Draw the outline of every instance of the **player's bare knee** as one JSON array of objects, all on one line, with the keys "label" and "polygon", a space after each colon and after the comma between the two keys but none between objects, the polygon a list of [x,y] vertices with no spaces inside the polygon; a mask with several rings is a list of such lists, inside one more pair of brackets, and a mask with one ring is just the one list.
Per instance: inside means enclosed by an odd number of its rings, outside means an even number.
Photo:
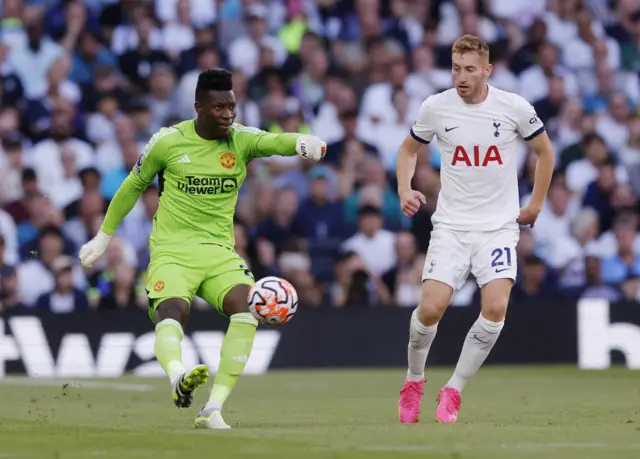
[{"label": "player's bare knee", "polygon": [[418,310],[418,319],[422,324],[426,326],[430,326],[435,324],[439,322],[443,314],[443,309],[438,306],[436,302],[432,301],[432,299],[422,297]]},{"label": "player's bare knee", "polygon": [[513,285],[513,280],[509,279],[497,279],[488,283],[482,288],[481,297],[482,316],[486,319],[493,322],[500,322],[505,319],[509,301],[511,289]]},{"label": "player's bare knee", "polygon": [[189,306],[187,302],[181,299],[175,298],[171,298],[161,302],[158,306],[155,313],[156,323],[166,319],[172,319],[178,321],[184,328],[186,325],[188,320]]},{"label": "player's bare knee", "polygon": [[248,301],[248,295],[251,287],[247,285],[237,285],[232,288],[229,291],[224,297],[223,302],[223,309],[226,315],[230,316],[234,314],[249,312]]},{"label": "player's bare knee", "polygon": [[428,326],[438,323],[443,315],[451,299],[452,293],[451,287],[439,282],[427,280],[423,284],[418,312],[418,319],[423,325]]},{"label": "player's bare knee", "polygon": [[500,299],[494,299],[494,300],[486,302],[482,304],[482,316],[486,319],[492,322],[500,322],[504,321],[506,316],[507,306],[508,301]]},{"label": "player's bare knee", "polygon": [[505,320],[509,298],[508,293],[506,296],[500,295],[485,295],[482,299],[481,310],[482,308],[482,316],[486,319],[492,322],[501,322]]}]

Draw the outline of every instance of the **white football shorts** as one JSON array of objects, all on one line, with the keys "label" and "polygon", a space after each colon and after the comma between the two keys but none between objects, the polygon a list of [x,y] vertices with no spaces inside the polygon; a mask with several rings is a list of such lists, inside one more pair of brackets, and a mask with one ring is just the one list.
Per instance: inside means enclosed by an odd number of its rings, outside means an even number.
[{"label": "white football shorts", "polygon": [[495,279],[506,278],[516,281],[517,267],[516,245],[519,239],[520,230],[511,228],[494,231],[457,231],[441,228],[437,228],[432,231],[423,271],[422,280],[433,279],[449,285],[456,291],[464,285],[470,273],[474,275],[480,288]]}]

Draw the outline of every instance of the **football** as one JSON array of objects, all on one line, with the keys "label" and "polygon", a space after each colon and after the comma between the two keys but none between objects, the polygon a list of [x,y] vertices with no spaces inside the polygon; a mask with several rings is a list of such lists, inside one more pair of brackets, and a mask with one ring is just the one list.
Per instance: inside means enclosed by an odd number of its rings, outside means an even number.
[{"label": "football", "polygon": [[248,297],[248,301],[249,309],[252,314],[260,323],[271,326],[275,326],[282,325],[290,321],[297,309],[298,305],[298,296],[296,290],[287,280],[274,276],[270,276],[261,279],[256,282],[250,290]]}]

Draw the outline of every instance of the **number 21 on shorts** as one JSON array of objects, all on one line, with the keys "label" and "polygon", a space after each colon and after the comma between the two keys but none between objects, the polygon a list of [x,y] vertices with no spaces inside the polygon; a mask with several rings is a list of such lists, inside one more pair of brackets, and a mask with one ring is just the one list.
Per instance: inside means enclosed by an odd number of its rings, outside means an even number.
[{"label": "number 21 on shorts", "polygon": [[491,252],[492,261],[491,265],[494,269],[496,273],[499,273],[510,269],[512,263],[511,260],[511,248],[507,247],[502,248],[496,248]]}]

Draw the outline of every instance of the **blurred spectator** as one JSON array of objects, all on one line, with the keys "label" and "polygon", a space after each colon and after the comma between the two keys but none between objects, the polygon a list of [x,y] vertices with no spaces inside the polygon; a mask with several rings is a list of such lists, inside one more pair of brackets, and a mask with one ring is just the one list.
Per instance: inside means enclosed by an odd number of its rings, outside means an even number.
[{"label": "blurred spectator", "polygon": [[547,96],[534,103],[534,107],[539,118],[546,124],[551,120],[558,116],[566,100],[564,84],[564,78],[556,76],[549,80],[549,92]]},{"label": "blurred spectator", "polygon": [[[34,306],[37,299],[42,295],[55,289],[54,263],[64,252],[65,239],[59,229],[52,227],[46,227],[39,233],[36,248],[29,251],[29,258],[18,267],[18,292],[20,300],[29,306]],[[78,267],[74,265],[73,272],[73,286],[82,290],[86,285],[84,275]]]},{"label": "blurred spectator", "polygon": [[[181,52],[191,48],[195,42],[195,37],[192,25],[191,3],[199,3],[188,0],[176,0],[178,1],[160,2],[157,6],[157,13],[163,12],[164,17],[159,17],[165,24],[162,30],[163,36],[163,46],[171,57],[175,59]],[[168,4],[174,6],[174,12],[170,13],[161,9]],[[207,2],[198,2],[203,6]],[[214,9],[211,5],[208,10]]]},{"label": "blurred spectator", "polygon": [[358,210],[358,232],[344,242],[342,247],[344,251],[356,252],[364,261],[367,268],[374,276],[381,276],[395,265],[397,256],[395,251],[396,235],[389,231],[382,228],[383,224],[383,217],[379,208],[369,205],[365,205]]},{"label": "blurred spectator", "polygon": [[261,126],[260,115],[260,111],[258,105],[253,101],[249,99],[247,89],[247,80],[243,73],[239,71],[235,71],[233,74],[233,81],[234,93],[236,100],[236,112],[237,114],[236,121],[244,125],[251,126]]},{"label": "blurred spectator", "polygon": [[165,45],[161,31],[157,26],[152,17],[151,5],[140,2],[131,2],[128,4],[124,4],[120,12],[122,15],[109,38],[112,51],[118,56],[124,56],[128,52],[136,49],[143,55],[149,55],[149,51],[161,49]]},{"label": "blurred spectator", "polygon": [[14,265],[18,262],[18,241],[17,228],[10,214],[5,211],[0,209],[0,239],[2,242],[2,251],[3,255],[2,262]]},{"label": "blurred spectator", "polygon": [[169,116],[173,114],[174,106],[176,102],[174,93],[176,82],[175,76],[171,66],[167,64],[158,63],[153,65],[149,77],[149,94],[143,98],[142,103],[146,105],[150,111],[151,119],[150,130],[154,132],[165,126]]},{"label": "blurred spectator", "polygon": [[620,48],[618,43],[613,39],[606,36],[601,24],[592,21],[592,15],[587,8],[577,10],[575,17],[578,33],[568,40],[563,42],[563,60],[566,66],[571,69],[577,71],[579,78],[584,76],[588,79],[591,75],[589,72],[595,67],[596,59],[605,59],[608,65],[612,68],[616,70],[620,68]]},{"label": "blurred spectator", "polygon": [[227,60],[225,50],[217,49],[216,42],[216,28],[212,27],[203,27],[196,27],[194,31],[194,44],[192,47],[181,52],[179,58],[178,57],[177,74],[181,76],[195,69],[199,66],[198,62],[201,51],[207,49],[212,51],[216,50],[220,57],[220,62],[226,64]]},{"label": "blurred spectator", "polygon": [[322,294],[311,272],[311,260],[309,255],[305,252],[304,247],[301,243],[295,240],[289,240],[278,258],[278,265],[281,270],[281,275],[290,281],[298,293],[300,305],[304,307],[319,307],[322,303]]},{"label": "blurred spectator", "polygon": [[620,291],[616,286],[605,284],[602,279],[602,268],[600,260],[597,257],[589,256],[585,258],[586,274],[586,283],[580,294],[580,298],[602,298],[612,302],[620,301],[622,296]]},{"label": "blurred spectator", "polygon": [[589,184],[586,189],[582,204],[585,207],[590,207],[597,211],[600,219],[599,223],[599,227],[602,231],[606,231],[610,229],[613,222],[614,215],[614,211],[611,203],[614,190],[616,186],[616,179],[614,166],[610,160],[599,166],[597,179]]},{"label": "blurred spectator", "polygon": [[[581,195],[585,192],[588,184],[597,179],[599,167],[611,160],[606,145],[601,137],[596,134],[585,136],[584,140],[585,157],[569,164],[566,174],[567,184],[568,188],[574,193]],[[618,183],[627,183],[627,171],[622,167],[615,168],[615,177]]]},{"label": "blurred spectator", "polygon": [[301,204],[295,219],[297,232],[301,237],[306,238],[308,248],[313,264],[312,271],[315,276],[321,280],[330,280],[333,270],[333,261],[337,250],[342,240],[349,233],[349,226],[345,224],[341,203],[334,201],[330,196],[329,184],[328,180],[329,170],[324,166],[317,165],[310,170],[308,177],[310,184],[309,198]]},{"label": "blurred spectator", "polygon": [[51,66],[47,73],[47,79],[48,85],[47,94],[53,101],[60,97],[75,105],[80,102],[81,94],[79,86],[68,78],[72,69],[72,61],[69,55],[63,53]]},{"label": "blurred spectator", "polygon": [[621,164],[626,168],[629,175],[629,181],[636,196],[640,196],[640,116],[635,116],[629,120],[629,138],[628,142],[618,153],[618,158]]},{"label": "blurred spectator", "polygon": [[604,140],[608,148],[616,152],[622,149],[627,143],[629,138],[628,121],[631,115],[631,111],[628,99],[624,93],[617,92],[610,95],[608,106],[609,110],[599,115],[596,127],[596,131]]},{"label": "blurred spectator", "polygon": [[598,243],[597,238],[600,233],[599,216],[597,212],[591,207],[585,207],[580,209],[572,219],[570,227],[571,234],[577,243],[573,248],[569,249],[564,257],[564,266],[558,272],[558,283],[560,288],[566,291],[573,291],[575,294],[575,288],[584,286],[586,281],[585,264],[585,257],[591,255],[596,252]]},{"label": "blurred spectator", "polygon": [[524,259],[524,267],[522,271],[521,276],[517,281],[513,289],[511,300],[516,303],[519,301],[523,301],[529,298],[534,298],[540,300],[555,298],[559,297],[559,292],[557,288],[555,277],[551,271],[549,271],[542,259],[534,255],[531,255]]},{"label": "blurred spectator", "polygon": [[91,82],[81,85],[82,93],[82,99],[81,106],[86,112],[91,113],[99,112],[108,118],[109,112],[104,108],[99,103],[106,98],[112,97],[116,99],[118,103],[118,108],[127,108],[131,98],[131,93],[129,89],[126,85],[126,80],[115,66],[107,64],[96,64],[93,71],[94,75]]},{"label": "blurred spectator", "polygon": [[92,229],[101,224],[106,210],[106,203],[98,190],[85,191],[85,193],[79,200],[79,215],[68,219],[64,225],[64,233],[74,245],[74,252],[78,251],[82,245],[96,234]]},{"label": "blurred spectator", "polygon": [[97,111],[87,117],[86,130],[87,137],[93,144],[100,145],[108,142],[116,136],[115,125],[116,118],[120,115],[119,103],[116,97],[112,94],[106,93],[101,96],[97,102]]},{"label": "blurred spectator", "polygon": [[39,194],[37,178],[34,170],[29,168],[22,169],[21,186],[21,195],[19,199],[6,204],[5,208],[7,213],[11,216],[16,225],[21,225],[29,220],[28,206],[29,200]]},{"label": "blurred spectator", "polygon": [[249,240],[247,233],[247,225],[237,219],[234,225],[235,248],[238,253],[247,264],[247,268],[251,271],[256,279],[272,275],[280,275],[280,269],[277,265],[277,261],[276,252],[273,244],[268,240],[264,238]]},{"label": "blurred spectator", "polygon": [[295,218],[299,205],[298,197],[294,190],[290,189],[284,189],[279,192],[277,200],[278,204],[274,209],[273,217],[268,218],[258,225],[256,237],[263,237],[269,240],[274,244],[277,255],[281,252],[285,244],[292,236],[296,234],[296,229],[294,226]]},{"label": "blurred spectator", "polygon": [[1,139],[0,162],[0,205],[5,205],[20,198],[22,194],[21,184],[22,180],[23,160],[23,140],[21,134],[16,131],[6,135]]},{"label": "blurred spectator", "polygon": [[72,271],[73,265],[73,260],[67,256],[60,256],[53,261],[51,268],[55,284],[53,290],[40,296],[35,303],[36,308],[56,313],[69,313],[88,308],[88,301],[85,293],[81,290],[74,288]]},{"label": "blurred spectator", "polygon": [[[59,108],[52,113],[51,126],[48,138],[38,143],[30,150],[27,161],[33,166],[37,175],[39,186],[44,193],[51,196],[53,201],[61,208],[68,203],[67,190],[63,187],[64,181],[73,178],[69,175],[91,165],[95,162],[92,147],[82,140],[74,136],[73,115],[73,107]],[[63,161],[63,155],[69,161],[66,165]]]},{"label": "blurred spectator", "polygon": [[23,107],[25,102],[24,99],[24,89],[22,81],[16,73],[8,59],[10,51],[9,46],[5,43],[0,42],[0,107]]},{"label": "blurred spectator", "polygon": [[518,263],[518,272],[520,275],[523,266],[523,262],[526,258],[535,254],[535,240],[529,228],[526,227],[521,229],[518,243],[516,247],[516,252]]},{"label": "blurred spectator", "polygon": [[591,141],[596,132],[596,124],[597,118],[593,115],[583,115],[579,123],[579,131],[578,138],[560,151],[560,162],[559,167],[560,171],[565,171],[571,162],[584,158],[585,154],[584,152],[586,144]]},{"label": "blurred spectator", "polygon": [[[380,209],[384,219],[385,225],[391,229],[395,229],[408,226],[408,219],[403,215],[399,205],[399,199],[396,192],[391,187],[381,162],[374,158],[367,158],[364,163],[364,167],[356,169],[356,164],[351,171],[343,170],[344,175],[349,174],[349,186],[345,187],[343,192],[349,192],[345,200],[345,218],[348,223],[355,223],[358,208],[364,206],[374,206]],[[359,181],[360,186],[355,188]]]},{"label": "blurred spectator", "polygon": [[205,0],[155,0],[155,11],[158,18],[162,23],[166,24],[178,21],[186,25],[191,25],[201,28],[213,24],[216,19],[216,4]]},{"label": "blurred spectator", "polygon": [[296,218],[296,225],[299,236],[318,241],[323,240],[336,240],[345,235],[345,225],[343,221],[342,209],[340,203],[331,201],[327,180],[329,172],[324,166],[319,165],[313,167],[308,174],[308,179],[310,182],[310,187],[309,198],[300,205]]},{"label": "blurred spectator", "polygon": [[[608,284],[617,285],[621,286],[626,283],[636,283],[640,276],[640,254],[634,253],[634,244],[636,237],[636,226],[630,221],[624,218],[617,221],[614,229],[616,238],[618,245],[618,250],[616,255],[602,259],[601,279]],[[632,298],[635,298],[635,292]]]},{"label": "blurred spectator", "polygon": [[527,196],[532,192],[535,179],[535,169],[537,161],[537,156],[533,151],[529,151],[526,156],[524,164],[520,172],[518,183],[519,193],[520,196]]},{"label": "blurred spectator", "polygon": [[73,62],[70,80],[79,85],[84,85],[91,84],[95,76],[95,70],[97,66],[114,66],[118,63],[115,57],[109,49],[102,44],[99,36],[94,31],[83,31],[78,40],[78,47],[73,56]]},{"label": "blurred spectator", "polygon": [[421,294],[422,282],[422,276],[425,259],[424,255],[418,255],[415,238],[413,234],[405,231],[397,233],[396,242],[396,249],[397,263],[395,267],[385,273],[382,278],[389,291],[393,297],[394,304],[401,307],[415,307],[419,302]]},{"label": "blurred spectator", "polygon": [[35,99],[43,96],[47,90],[46,75],[50,68],[63,52],[63,48],[46,35],[43,24],[43,10],[38,8],[25,8],[22,19],[25,30],[24,39],[18,40],[11,48],[8,60],[9,64],[20,78],[24,87],[26,98]]},{"label": "blurred spectator", "polygon": [[6,266],[8,266],[8,262],[6,259],[5,252],[6,254],[6,249],[5,240],[1,233],[0,236],[0,269]]},{"label": "blurred spectator", "polygon": [[288,278],[298,293],[299,304],[303,307],[309,307],[314,308],[323,306],[323,296],[316,280],[309,270],[299,270],[288,274],[287,279]]},{"label": "blurred spectator", "polygon": [[247,6],[244,12],[244,19],[248,34],[233,41],[229,48],[228,53],[230,66],[234,69],[238,69],[244,73],[246,77],[252,77],[256,72],[259,52],[261,46],[266,46],[273,50],[276,65],[282,65],[286,56],[286,52],[282,44],[279,39],[268,34],[268,26],[266,20],[268,13],[268,7],[264,4],[252,4]]},{"label": "blurred spectator", "polygon": [[347,110],[339,113],[339,122],[344,129],[344,134],[341,139],[327,145],[327,151],[323,162],[335,167],[338,167],[342,158],[348,155],[347,151],[347,144],[352,141],[361,141],[365,152],[377,156],[378,152],[376,147],[363,141],[358,138],[357,130],[358,122],[358,114],[357,110]]},{"label": "blurred spectator", "polygon": [[[158,30],[154,28],[153,19],[146,17],[141,17],[135,27],[135,34],[127,36],[134,36],[136,40],[131,40],[129,45],[126,49],[118,43],[119,35],[114,34],[114,39],[117,45],[112,44],[112,48],[116,55],[120,55],[119,62],[120,68],[124,74],[135,87],[137,91],[146,91],[149,89],[148,78],[150,76],[153,65],[159,63],[170,63],[170,60],[166,53],[160,49],[162,39]],[[124,37],[124,28],[121,36]]]},{"label": "blurred spectator", "polygon": [[395,171],[395,165],[398,147],[403,141],[406,136],[407,128],[414,124],[411,120],[416,118],[419,107],[410,97],[404,89],[394,89],[391,96],[390,105],[390,111],[394,113],[394,119],[382,122],[376,130],[376,140],[375,144],[378,151],[384,167],[387,172],[392,173]]},{"label": "blurred spectator", "polygon": [[123,263],[115,266],[113,272],[113,281],[110,289],[108,293],[100,298],[98,308],[102,310],[124,309],[133,307],[137,307],[141,309],[147,309],[148,301],[143,287],[137,284],[134,267]]},{"label": "blurred spectator", "polygon": [[324,96],[323,82],[329,67],[329,59],[326,52],[320,48],[316,48],[311,51],[309,56],[305,56],[301,73],[297,80],[293,84],[294,90],[298,96],[303,108],[312,110],[320,105]]},{"label": "blurred spectator", "polygon": [[540,214],[532,231],[536,241],[540,246],[540,255],[548,265],[554,268],[563,268],[581,249],[571,235],[571,222],[578,208],[578,202],[571,195],[569,191],[560,181],[556,180],[550,187],[547,203]]},{"label": "blurred spectator", "polygon": [[178,83],[176,91],[176,101],[177,105],[175,108],[176,112],[181,118],[186,119],[195,117],[195,110],[193,100],[195,95],[195,91],[199,74],[204,70],[211,68],[216,68],[220,66],[219,55],[213,47],[203,45],[196,50],[196,67],[182,75]]},{"label": "blurred spectator", "polygon": [[582,136],[581,126],[583,119],[583,104],[581,100],[577,98],[566,100],[566,103],[560,107],[560,111],[556,120],[555,130],[556,130],[555,146],[560,154],[566,148],[574,145],[581,140]]},{"label": "blurred spectator", "polygon": [[547,42],[542,42],[537,49],[537,63],[523,71],[520,76],[520,85],[518,93],[528,100],[533,102],[544,99],[549,95],[550,87],[550,82],[549,77],[554,76],[561,77],[564,84],[564,88],[565,94],[571,97],[578,95],[578,85],[574,75],[559,63],[559,50],[554,44]]},{"label": "blurred spectator", "polygon": [[[113,294],[116,281],[116,275],[119,269],[124,269],[124,266],[134,267],[137,263],[137,257],[132,247],[121,238],[116,236],[112,240],[103,258],[99,260],[90,268],[86,272],[88,282],[90,286],[89,301],[92,308],[98,307],[103,298],[108,297]],[[119,282],[118,286],[124,285]],[[126,280],[121,278],[121,281]]]},{"label": "blurred spectator", "polygon": [[335,276],[336,282],[332,285],[331,294],[332,304],[336,307],[382,306],[391,304],[392,297],[383,281],[369,270],[365,262],[361,256],[353,252],[346,252],[336,263],[335,268],[336,272]]},{"label": "blurred spectator", "polygon": [[14,267],[6,265],[0,268],[0,313],[2,313],[14,309],[24,308],[24,304],[20,300],[18,292],[18,280],[16,270]]}]

